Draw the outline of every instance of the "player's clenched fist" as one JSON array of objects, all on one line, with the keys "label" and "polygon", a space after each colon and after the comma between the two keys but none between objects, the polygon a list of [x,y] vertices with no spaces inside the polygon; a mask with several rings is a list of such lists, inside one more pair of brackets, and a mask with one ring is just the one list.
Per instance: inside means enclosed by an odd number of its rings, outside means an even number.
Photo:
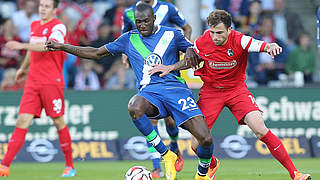
[{"label": "player's clenched fist", "polygon": [[282,47],[281,47],[276,43],[268,43],[266,46],[266,52],[274,58],[274,56],[279,55],[282,51]]},{"label": "player's clenched fist", "polygon": [[61,43],[59,43],[53,40],[50,40],[46,42],[46,48],[51,51],[60,50],[62,50],[63,44]]}]

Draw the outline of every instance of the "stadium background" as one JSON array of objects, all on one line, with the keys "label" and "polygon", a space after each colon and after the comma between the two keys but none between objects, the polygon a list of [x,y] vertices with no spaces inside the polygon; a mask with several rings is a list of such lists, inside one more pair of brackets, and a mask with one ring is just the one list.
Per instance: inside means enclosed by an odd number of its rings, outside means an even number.
[{"label": "stadium background", "polygon": [[[126,162],[126,165],[116,167],[124,173],[130,166],[140,162],[150,168],[150,162],[139,160],[145,160],[149,158],[145,142],[133,125],[127,112],[127,103],[131,96],[135,94],[134,90],[125,88],[109,90],[100,89],[95,91],[86,91],[69,89],[65,92],[66,104],[65,116],[73,139],[73,155],[76,163],[95,161],[99,160],[115,162],[115,161]],[[278,82],[264,86],[252,85],[250,89],[263,111],[266,124],[275,134],[281,137],[291,157],[306,158],[306,164],[311,162],[319,166],[320,146],[320,65],[317,59],[317,71],[313,74],[314,82],[305,84],[299,88],[294,87],[294,82],[285,85]],[[224,109],[212,131],[215,147],[214,153],[220,158],[224,159],[271,158],[270,154],[266,147],[256,140],[250,130],[244,126],[237,126],[235,119],[228,110]],[[21,167],[20,163],[29,165],[28,162],[40,162],[44,163],[56,161],[63,162],[63,157],[58,144],[56,131],[50,118],[45,117],[44,111],[41,118],[35,119],[30,129],[24,146],[17,156],[14,165]],[[15,126],[20,98],[22,94],[22,90],[10,92],[2,90],[0,94],[0,159],[2,159],[6,151],[8,141]],[[286,0],[286,8],[298,14],[306,30],[311,34],[312,47],[317,53],[317,14],[318,0]],[[204,7],[199,0],[188,0],[187,4],[185,0],[175,0],[175,5],[179,8],[193,28],[192,38],[194,39],[202,33],[200,17]],[[196,160],[194,154],[190,148],[189,132],[181,131],[179,145],[186,159]],[[197,96],[202,81],[192,75],[192,70],[182,72],[182,76],[186,79],[190,86],[194,88],[194,95]],[[113,6],[115,2],[109,1],[94,1],[93,4],[98,14]],[[0,1],[0,9],[3,17],[11,11],[10,7],[11,1]],[[160,133],[163,138],[168,138],[164,129],[164,122],[160,120],[159,127]],[[312,173],[319,175],[320,172],[311,168]],[[106,168],[111,168],[112,164],[105,163]],[[99,162],[102,167],[104,162]],[[285,175],[285,170],[280,172]],[[84,1],[78,1],[79,5]],[[250,163],[250,159],[244,162]],[[303,170],[308,171],[308,167]],[[266,0],[267,3],[272,1]]]}]

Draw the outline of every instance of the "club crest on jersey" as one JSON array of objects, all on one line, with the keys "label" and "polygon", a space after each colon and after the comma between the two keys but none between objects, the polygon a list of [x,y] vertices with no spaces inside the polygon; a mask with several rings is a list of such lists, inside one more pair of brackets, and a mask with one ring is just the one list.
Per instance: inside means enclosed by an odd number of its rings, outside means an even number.
[{"label": "club crest on jersey", "polygon": [[42,34],[45,35],[47,34],[48,30],[48,28],[47,28],[43,30]]},{"label": "club crest on jersey", "polygon": [[236,66],[237,65],[237,61],[235,60],[231,61],[233,62],[222,62],[208,61],[209,66],[214,69],[230,69]]},{"label": "club crest on jersey", "polygon": [[228,56],[230,57],[234,55],[234,53],[232,49],[228,49],[227,52]]},{"label": "club crest on jersey", "polygon": [[150,66],[158,64],[162,64],[163,60],[162,62],[162,58],[157,54],[155,53],[151,53],[145,58],[145,62],[144,63],[149,66]]}]

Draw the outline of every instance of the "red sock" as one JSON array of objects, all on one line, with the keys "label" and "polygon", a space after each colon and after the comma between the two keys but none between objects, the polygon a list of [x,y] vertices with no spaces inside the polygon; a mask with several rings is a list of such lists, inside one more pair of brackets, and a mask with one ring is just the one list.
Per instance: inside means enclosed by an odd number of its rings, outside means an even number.
[{"label": "red sock", "polygon": [[288,171],[292,179],[294,178],[294,171],[298,171],[297,170],[291,160],[285,148],[280,139],[276,136],[269,130],[266,135],[259,139],[266,144],[270,152]]},{"label": "red sock", "polygon": [[[212,169],[216,167],[217,163],[215,156],[212,154],[212,156],[209,168]],[[196,150],[191,147],[191,148],[195,154],[197,154],[197,150]]]},{"label": "red sock", "polygon": [[8,149],[6,154],[1,163],[1,164],[9,167],[11,163],[19,151],[22,147],[24,143],[26,134],[27,134],[28,130],[29,129],[16,128],[18,127],[16,127],[8,143]]},{"label": "red sock", "polygon": [[59,138],[60,146],[65,157],[65,164],[66,166],[74,168],[73,163],[72,153],[72,149],[71,145],[72,143],[68,127],[66,125],[63,129],[59,130],[58,129],[58,134]]}]

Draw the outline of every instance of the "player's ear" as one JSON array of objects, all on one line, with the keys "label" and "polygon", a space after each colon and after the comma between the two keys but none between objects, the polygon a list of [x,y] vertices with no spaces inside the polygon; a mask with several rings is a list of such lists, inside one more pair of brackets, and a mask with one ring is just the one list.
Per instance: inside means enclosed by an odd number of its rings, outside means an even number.
[{"label": "player's ear", "polygon": [[154,22],[156,19],[156,15],[154,15]]}]

